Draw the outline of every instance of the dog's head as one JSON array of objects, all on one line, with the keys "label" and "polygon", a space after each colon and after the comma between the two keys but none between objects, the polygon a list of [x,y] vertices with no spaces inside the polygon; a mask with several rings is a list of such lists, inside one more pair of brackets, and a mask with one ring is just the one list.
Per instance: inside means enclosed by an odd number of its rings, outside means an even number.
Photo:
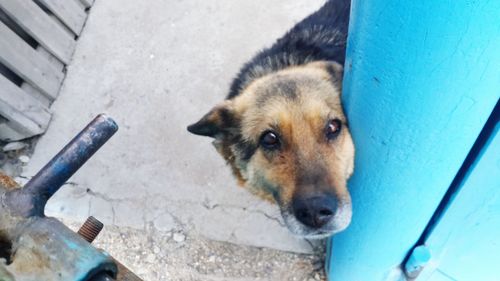
[{"label": "dog's head", "polygon": [[340,101],[342,73],[342,66],[333,62],[315,62],[300,66],[292,67],[266,75],[255,80],[243,89],[239,95],[216,106],[198,122],[188,127],[189,131],[195,134],[213,137],[215,147],[230,165],[240,184],[259,196],[277,203],[289,230],[297,235],[312,238],[326,237],[347,227],[351,218],[351,202],[346,183],[353,170],[354,147]]}]

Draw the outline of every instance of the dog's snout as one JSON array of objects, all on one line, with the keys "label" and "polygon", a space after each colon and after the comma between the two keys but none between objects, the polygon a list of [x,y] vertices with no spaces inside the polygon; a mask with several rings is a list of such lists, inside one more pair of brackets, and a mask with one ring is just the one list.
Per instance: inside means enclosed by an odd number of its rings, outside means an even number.
[{"label": "dog's snout", "polygon": [[330,222],[334,216],[337,208],[336,200],[334,196],[327,194],[324,195],[307,197],[298,197],[294,199],[292,205],[295,217],[302,223],[307,226],[314,228],[320,228]]}]

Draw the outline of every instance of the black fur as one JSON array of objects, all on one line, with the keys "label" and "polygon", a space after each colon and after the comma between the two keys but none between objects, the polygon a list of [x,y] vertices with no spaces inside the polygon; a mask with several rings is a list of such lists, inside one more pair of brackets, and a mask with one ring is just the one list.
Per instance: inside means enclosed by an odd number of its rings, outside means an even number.
[{"label": "black fur", "polygon": [[256,56],[243,66],[231,85],[229,94],[226,99],[230,99],[236,96],[252,81],[265,75],[285,68],[290,66],[299,65],[315,61],[334,61],[344,66],[346,42],[350,8],[350,0],[329,0],[323,7],[299,23],[281,38],[272,46],[259,52]]},{"label": "black fur", "polygon": [[296,81],[291,80],[285,81],[281,81],[279,80],[270,85],[265,89],[265,93],[261,96],[257,98],[257,106],[262,106],[267,103],[270,97],[277,95],[288,98],[292,100],[297,98],[298,94],[298,87]]}]

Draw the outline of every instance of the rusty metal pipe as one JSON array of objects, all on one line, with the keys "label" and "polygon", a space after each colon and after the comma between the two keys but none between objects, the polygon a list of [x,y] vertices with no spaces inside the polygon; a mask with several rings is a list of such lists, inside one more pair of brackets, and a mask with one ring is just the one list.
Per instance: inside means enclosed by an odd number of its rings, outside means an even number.
[{"label": "rusty metal pipe", "polygon": [[33,194],[42,195],[47,199],[51,197],[85,162],[118,130],[118,126],[111,118],[104,114],[100,114],[92,121],[75,137],[34,176],[24,187],[24,191]]},{"label": "rusty metal pipe", "polygon": [[49,198],[80,168],[118,129],[118,126],[111,118],[104,114],[100,114],[92,121],[37,173],[23,188],[6,194],[8,198],[5,202],[10,202],[11,207],[17,214],[25,217],[34,216],[43,216],[45,206]]}]

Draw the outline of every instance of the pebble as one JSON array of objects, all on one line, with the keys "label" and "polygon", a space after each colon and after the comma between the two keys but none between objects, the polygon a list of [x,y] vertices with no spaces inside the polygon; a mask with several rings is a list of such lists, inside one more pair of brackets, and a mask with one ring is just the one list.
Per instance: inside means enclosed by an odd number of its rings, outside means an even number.
[{"label": "pebble", "polygon": [[23,148],[27,147],[27,144],[22,142],[10,142],[3,147],[3,151],[6,152],[11,151],[15,151],[23,149]]},{"label": "pebble", "polygon": [[29,162],[30,160],[30,158],[29,157],[25,155],[21,155],[20,157],[19,155],[19,159],[18,157],[19,161],[20,161],[25,164]]},{"label": "pebble", "polygon": [[[138,275],[144,280],[165,281],[233,280],[269,280],[322,281],[326,281],[323,270],[315,268],[315,262],[325,253],[321,252],[316,255],[302,255],[262,248],[251,247],[209,240],[195,233],[179,229],[166,233],[154,229],[142,230],[106,225],[106,229],[100,235],[94,243],[96,247],[105,249],[114,257]],[[73,229],[79,229],[80,222],[65,223]]]},{"label": "pebble", "polygon": [[21,173],[22,167],[21,169],[20,165],[15,165],[9,162],[7,162],[2,165],[1,169],[3,173],[11,177],[14,177]]},{"label": "pebble", "polygon": [[149,254],[146,258],[146,262],[153,263],[155,260],[156,259],[154,254]]},{"label": "pebble", "polygon": [[155,246],[153,250],[154,254],[159,254],[160,252],[160,248],[156,246]]},{"label": "pebble", "polygon": [[185,241],[186,237],[184,234],[180,233],[174,233],[173,236],[173,240],[176,242],[180,243]]},{"label": "pebble", "polygon": [[24,186],[29,180],[27,178],[23,177],[17,177],[13,179],[21,186]]}]

